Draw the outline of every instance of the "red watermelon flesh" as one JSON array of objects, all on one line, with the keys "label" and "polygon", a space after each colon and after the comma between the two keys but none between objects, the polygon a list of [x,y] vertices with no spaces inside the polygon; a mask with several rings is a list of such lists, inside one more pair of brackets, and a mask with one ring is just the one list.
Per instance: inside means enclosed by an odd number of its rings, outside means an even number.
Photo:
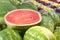
[{"label": "red watermelon flesh", "polygon": [[38,22],[41,20],[41,15],[38,14],[41,14],[33,10],[30,10],[26,9],[28,10],[24,9],[23,10],[21,9],[19,10],[15,10],[8,13],[5,18],[7,22],[20,25],[26,24],[30,24]]}]

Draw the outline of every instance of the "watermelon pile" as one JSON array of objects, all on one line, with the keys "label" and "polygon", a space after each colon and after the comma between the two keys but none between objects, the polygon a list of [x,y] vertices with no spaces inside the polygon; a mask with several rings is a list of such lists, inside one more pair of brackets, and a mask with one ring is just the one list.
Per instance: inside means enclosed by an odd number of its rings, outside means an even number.
[{"label": "watermelon pile", "polygon": [[60,2],[59,4],[60,1],[56,0],[55,1],[53,0],[0,0],[0,40],[60,40]]}]

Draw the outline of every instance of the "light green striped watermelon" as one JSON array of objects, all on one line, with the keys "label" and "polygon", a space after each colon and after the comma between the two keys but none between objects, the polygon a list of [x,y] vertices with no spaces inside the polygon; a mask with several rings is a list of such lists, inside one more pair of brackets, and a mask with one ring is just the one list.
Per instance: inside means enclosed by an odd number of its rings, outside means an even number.
[{"label": "light green striped watermelon", "polygon": [[5,29],[1,31],[0,32],[0,40],[22,40],[21,36],[18,34],[19,33],[11,29],[7,28],[8,29]]},{"label": "light green striped watermelon", "polygon": [[44,27],[40,26],[36,26],[29,28],[26,32],[24,36],[23,40],[56,40],[56,38],[50,30]]}]

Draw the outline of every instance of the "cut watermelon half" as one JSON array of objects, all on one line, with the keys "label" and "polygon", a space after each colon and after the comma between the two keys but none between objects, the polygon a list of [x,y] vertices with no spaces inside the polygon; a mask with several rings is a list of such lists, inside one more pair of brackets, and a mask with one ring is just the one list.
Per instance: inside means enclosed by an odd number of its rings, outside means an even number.
[{"label": "cut watermelon half", "polygon": [[34,10],[28,9],[16,9],[18,10],[14,10],[7,13],[4,18],[6,23],[8,24],[6,25],[17,26],[27,26],[34,25],[40,23],[40,22],[42,18],[40,13]]}]

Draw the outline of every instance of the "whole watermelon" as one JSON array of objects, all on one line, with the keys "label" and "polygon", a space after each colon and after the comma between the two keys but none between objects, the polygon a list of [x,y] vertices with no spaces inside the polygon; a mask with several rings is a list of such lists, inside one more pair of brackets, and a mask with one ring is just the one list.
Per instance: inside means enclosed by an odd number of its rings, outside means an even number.
[{"label": "whole watermelon", "polygon": [[54,12],[56,11],[48,11],[48,15],[52,18],[55,24],[60,23],[60,19],[59,16]]},{"label": "whole watermelon", "polygon": [[56,40],[56,38],[52,32],[48,29],[44,27],[40,26],[35,26],[30,28],[26,31],[26,32],[24,36],[23,40]]},{"label": "whole watermelon", "polygon": [[33,3],[29,2],[22,2],[24,3],[19,3],[16,7],[19,9],[32,9],[37,11],[38,9],[37,8]]},{"label": "whole watermelon", "polygon": [[47,28],[53,32],[54,30],[54,22],[52,18],[47,14],[42,14],[42,20],[40,24],[39,25]]},{"label": "whole watermelon", "polygon": [[6,28],[8,29],[5,29],[1,31],[0,32],[0,40],[22,40],[21,36],[19,35],[17,31],[15,31],[12,29]]},{"label": "whole watermelon", "polygon": [[8,12],[12,10],[17,9],[7,0],[0,0],[0,6],[1,4],[0,9],[0,24],[5,24],[4,19],[4,15]]},{"label": "whole watermelon", "polygon": [[33,4],[34,3],[28,2],[26,2],[26,0],[9,0],[11,4],[12,3],[17,9],[28,9],[39,10],[36,8],[38,7]]}]

